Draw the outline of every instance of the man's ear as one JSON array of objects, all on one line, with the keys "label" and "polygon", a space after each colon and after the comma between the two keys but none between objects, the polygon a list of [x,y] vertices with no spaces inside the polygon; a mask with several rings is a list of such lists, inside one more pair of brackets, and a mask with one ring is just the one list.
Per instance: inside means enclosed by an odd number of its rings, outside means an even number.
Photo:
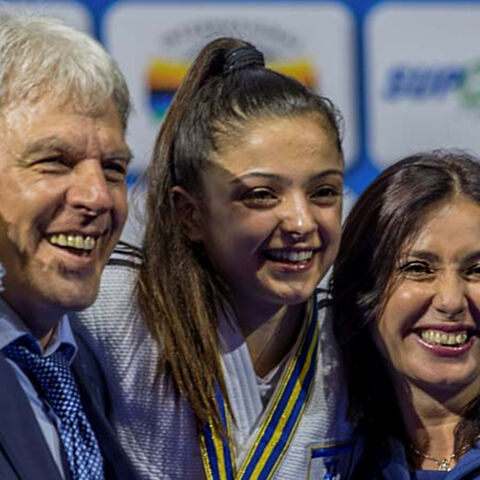
[{"label": "man's ear", "polygon": [[193,242],[201,242],[203,238],[201,226],[201,212],[198,200],[180,186],[174,186],[171,190],[174,208],[177,216],[182,225],[182,228],[188,238]]}]

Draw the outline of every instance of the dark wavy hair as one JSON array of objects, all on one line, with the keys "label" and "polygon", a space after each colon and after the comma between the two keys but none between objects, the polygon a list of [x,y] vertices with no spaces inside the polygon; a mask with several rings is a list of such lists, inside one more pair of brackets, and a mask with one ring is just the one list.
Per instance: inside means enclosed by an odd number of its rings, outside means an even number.
[{"label": "dark wavy hair", "polygon": [[[252,121],[265,118],[282,118],[309,115],[320,124],[342,156],[341,136],[338,124],[339,114],[330,101],[317,95],[292,78],[267,69],[257,57],[262,56],[247,42],[231,38],[219,38],[206,45],[196,58],[176,94],[157,138],[152,161],[148,169],[147,221],[144,243],[145,261],[140,273],[138,287],[138,299],[141,313],[154,337],[161,346],[166,367],[171,373],[179,393],[186,398],[201,424],[212,418],[218,426],[219,420],[214,391],[216,385],[225,392],[216,329],[216,313],[214,309],[219,295],[225,297],[224,287],[200,249],[196,248],[186,236],[176,215],[172,197],[172,187],[180,186],[199,199],[202,194],[201,172],[205,170],[211,157],[225,145],[234,145]],[[256,61],[237,62],[232,68],[227,68],[234,51],[243,47],[249,48]]]},{"label": "dark wavy hair", "polygon": [[[339,252],[334,265],[331,281],[333,300],[334,332],[341,349],[345,363],[349,394],[348,418],[351,422],[365,432],[376,456],[389,434],[407,440],[392,383],[383,358],[375,346],[370,326],[381,314],[388,296],[392,278],[402,247],[417,234],[427,213],[437,204],[459,196],[464,197],[480,205],[480,165],[477,159],[466,153],[458,151],[435,151],[413,155],[403,159],[383,171],[359,198],[344,224]],[[466,409],[463,420],[456,429],[455,452],[460,451],[463,446],[473,444],[480,431],[480,402],[476,401]]]}]

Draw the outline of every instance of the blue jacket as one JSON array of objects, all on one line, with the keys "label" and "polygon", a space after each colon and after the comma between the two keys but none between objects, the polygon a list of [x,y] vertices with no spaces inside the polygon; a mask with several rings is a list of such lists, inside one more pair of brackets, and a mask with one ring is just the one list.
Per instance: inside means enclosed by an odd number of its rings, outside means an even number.
[{"label": "blue jacket", "polygon": [[[363,469],[363,477],[355,476],[355,480],[412,480],[411,473],[407,462],[404,448],[401,442],[395,439],[391,439],[388,443],[387,450],[389,454],[383,458],[378,459],[378,464],[371,466],[371,474],[368,473],[368,467]],[[480,441],[469,451],[468,451],[452,471],[447,474],[444,480],[480,480]]]},{"label": "blue jacket", "polygon": [[[0,480],[63,480],[57,468],[22,388],[18,382],[15,373],[1,352],[0,355]],[[102,379],[99,375],[98,367],[90,353],[77,337],[79,350],[73,363],[72,368],[77,380],[84,408],[97,437],[104,458],[106,480],[135,480],[136,477],[105,416],[106,405]],[[67,465],[65,465],[66,480],[70,478]]]}]

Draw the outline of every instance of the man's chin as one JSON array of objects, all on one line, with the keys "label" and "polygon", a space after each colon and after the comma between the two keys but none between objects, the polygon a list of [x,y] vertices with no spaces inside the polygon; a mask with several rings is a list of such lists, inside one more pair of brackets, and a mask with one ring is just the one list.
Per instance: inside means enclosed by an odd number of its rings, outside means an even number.
[{"label": "man's chin", "polygon": [[88,289],[83,289],[72,291],[74,292],[67,291],[55,296],[53,300],[54,304],[55,304],[67,312],[70,311],[77,311],[82,310],[90,306],[95,300],[97,296],[98,292],[98,287]]},{"label": "man's chin", "polygon": [[90,306],[95,300],[98,294],[99,282],[92,279],[90,282],[72,281],[74,282],[64,282],[63,285],[59,285],[54,289],[39,291],[39,305],[43,304],[51,306],[52,310],[56,310],[65,313],[82,310]]}]

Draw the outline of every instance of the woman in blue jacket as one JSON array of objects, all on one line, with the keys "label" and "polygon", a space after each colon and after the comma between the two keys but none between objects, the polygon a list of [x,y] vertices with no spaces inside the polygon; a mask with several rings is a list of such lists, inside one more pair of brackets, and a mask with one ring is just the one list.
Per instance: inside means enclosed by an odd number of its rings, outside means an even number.
[{"label": "woman in blue jacket", "polygon": [[352,478],[357,479],[419,480],[432,479],[454,480],[480,478],[480,232],[480,166],[475,159],[464,153],[440,151],[412,156],[399,162],[383,172],[361,196],[346,222],[332,280],[334,303],[334,330],[344,355],[349,389],[348,417],[356,426],[363,444],[363,455]]}]

